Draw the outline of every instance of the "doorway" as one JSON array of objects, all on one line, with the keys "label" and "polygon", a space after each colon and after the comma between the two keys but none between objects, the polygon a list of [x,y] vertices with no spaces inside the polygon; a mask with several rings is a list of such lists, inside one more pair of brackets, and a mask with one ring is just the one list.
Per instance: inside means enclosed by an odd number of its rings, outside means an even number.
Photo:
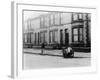
[{"label": "doorway", "polygon": [[63,43],[63,30],[60,30],[60,44],[62,47]]},{"label": "doorway", "polygon": [[65,46],[68,46],[69,44],[69,36],[68,29],[65,29]]}]

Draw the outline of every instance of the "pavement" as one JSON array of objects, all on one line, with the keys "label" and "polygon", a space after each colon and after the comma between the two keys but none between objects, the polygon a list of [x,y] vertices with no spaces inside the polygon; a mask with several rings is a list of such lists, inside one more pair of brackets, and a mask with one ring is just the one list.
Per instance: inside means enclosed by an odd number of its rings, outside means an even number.
[{"label": "pavement", "polygon": [[[43,55],[56,56],[62,56],[62,50],[44,50]],[[91,53],[81,52],[74,52],[74,58],[90,58],[91,57]],[[28,49],[23,49],[24,54],[25,53],[27,53],[30,54],[28,53],[32,54],[41,55],[41,49],[30,49],[26,48]]]}]

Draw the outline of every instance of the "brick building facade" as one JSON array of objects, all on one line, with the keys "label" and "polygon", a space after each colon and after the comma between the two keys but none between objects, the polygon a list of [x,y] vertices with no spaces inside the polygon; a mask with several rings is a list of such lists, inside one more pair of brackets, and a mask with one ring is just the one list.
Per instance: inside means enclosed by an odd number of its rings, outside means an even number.
[{"label": "brick building facade", "polygon": [[[24,30],[23,37],[23,43],[26,44],[32,44],[34,46],[40,46],[42,42],[43,43],[47,43],[45,44],[49,46],[52,45],[59,44],[61,46],[66,46],[70,44],[74,47],[85,47],[83,48],[91,47],[91,30],[90,32],[91,28],[91,14],[89,13],[84,13],[68,12],[49,12],[48,14],[42,15],[39,16],[33,19],[28,19],[25,23],[27,28],[25,32]],[[39,27],[36,29],[34,29],[34,27]]]}]

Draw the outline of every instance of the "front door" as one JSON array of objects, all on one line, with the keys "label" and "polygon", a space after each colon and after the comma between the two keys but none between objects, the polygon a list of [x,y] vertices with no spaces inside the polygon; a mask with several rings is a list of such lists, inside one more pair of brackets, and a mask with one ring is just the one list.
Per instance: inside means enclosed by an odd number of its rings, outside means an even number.
[{"label": "front door", "polygon": [[63,43],[63,30],[60,30],[60,44],[62,47]]},{"label": "front door", "polygon": [[69,44],[69,34],[67,29],[65,29],[65,46],[68,46]]}]

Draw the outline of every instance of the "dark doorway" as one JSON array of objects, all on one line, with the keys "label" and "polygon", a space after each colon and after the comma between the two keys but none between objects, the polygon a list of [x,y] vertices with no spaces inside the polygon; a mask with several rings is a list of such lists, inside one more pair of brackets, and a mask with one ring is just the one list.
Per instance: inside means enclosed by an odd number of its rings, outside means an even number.
[{"label": "dark doorway", "polygon": [[60,44],[62,47],[63,43],[63,30],[60,30]]},{"label": "dark doorway", "polygon": [[38,44],[39,46],[40,37],[40,33],[38,31]]},{"label": "dark doorway", "polygon": [[67,29],[65,29],[65,46],[68,46],[69,44],[69,34]]}]

